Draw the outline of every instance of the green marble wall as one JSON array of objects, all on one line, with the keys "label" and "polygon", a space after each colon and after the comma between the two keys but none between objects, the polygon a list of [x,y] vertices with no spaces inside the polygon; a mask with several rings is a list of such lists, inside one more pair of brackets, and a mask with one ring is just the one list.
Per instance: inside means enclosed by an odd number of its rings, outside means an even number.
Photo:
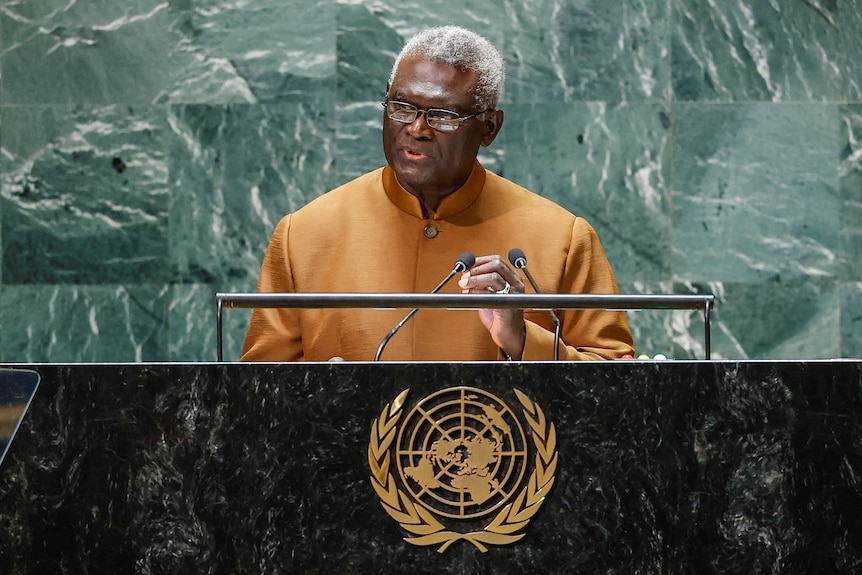
[{"label": "green marble wall", "polygon": [[[505,53],[508,69],[503,134],[481,158],[491,168],[587,217],[598,230],[625,293],[713,293],[718,298],[713,324],[713,358],[862,357],[862,25],[862,0],[623,0],[481,0],[417,2],[258,0],[236,3],[213,0],[132,1],[0,0],[0,362],[189,361],[215,359],[215,292],[253,290],[267,239],[279,217],[334,186],[382,163],[379,104],[392,60],[406,37],[429,24],[461,23],[491,38]],[[702,323],[698,312],[632,312],[629,317],[641,352],[702,358]],[[242,310],[226,312],[225,357],[237,358],[248,314]]]}]

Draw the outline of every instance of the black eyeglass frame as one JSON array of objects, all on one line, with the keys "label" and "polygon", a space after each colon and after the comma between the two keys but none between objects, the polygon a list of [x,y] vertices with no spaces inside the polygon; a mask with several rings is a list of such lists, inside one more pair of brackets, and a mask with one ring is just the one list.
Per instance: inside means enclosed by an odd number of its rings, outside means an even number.
[{"label": "black eyeglass frame", "polygon": [[[460,117],[456,111],[435,108],[423,109],[410,103],[397,100],[386,100],[380,104],[386,109],[387,116],[394,121],[405,124],[410,124],[416,121],[420,114],[424,114],[426,123],[433,129],[443,132],[452,132],[457,130],[468,120],[494,110],[496,108],[489,108],[476,113]],[[414,110],[414,114],[411,120],[400,119],[393,117],[393,113],[388,112],[388,104],[396,104]],[[457,125],[442,124],[433,117],[429,119],[429,112],[441,112],[452,116],[445,119],[445,121],[458,121]]]}]

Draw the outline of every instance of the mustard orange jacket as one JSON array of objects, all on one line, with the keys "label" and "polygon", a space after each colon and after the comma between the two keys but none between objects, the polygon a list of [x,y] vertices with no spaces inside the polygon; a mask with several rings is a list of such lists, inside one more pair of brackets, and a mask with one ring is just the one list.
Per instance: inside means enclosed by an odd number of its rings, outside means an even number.
[{"label": "mustard orange jacket", "polygon": [[[617,294],[616,279],[591,224],[550,201],[484,169],[477,161],[471,176],[461,189],[443,199],[434,218],[424,218],[419,200],[402,188],[388,166],[364,175],[316,199],[279,222],[273,234],[261,268],[257,292],[429,293],[452,269],[456,258],[466,250],[479,255],[499,254],[504,258],[514,246],[526,253],[530,271],[544,293]],[[327,361],[336,356],[348,361],[372,361],[381,340],[410,310],[344,309],[254,309],[243,347],[242,361]],[[474,310],[421,309],[389,342],[380,360],[443,361],[495,360],[503,357]],[[616,358],[633,351],[633,343],[624,312],[597,310],[558,310],[562,331],[559,358],[570,360]],[[527,328],[523,360],[553,360],[553,323],[547,312],[525,312]],[[460,293],[457,274],[439,293]]]}]

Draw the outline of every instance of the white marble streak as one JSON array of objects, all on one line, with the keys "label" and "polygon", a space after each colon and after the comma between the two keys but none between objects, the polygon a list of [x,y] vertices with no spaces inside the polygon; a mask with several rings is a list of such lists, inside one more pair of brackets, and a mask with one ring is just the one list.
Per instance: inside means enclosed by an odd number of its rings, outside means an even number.
[{"label": "white marble streak", "polygon": [[[550,27],[545,29],[550,38],[551,49],[549,51],[548,56],[551,68],[562,90],[563,95],[563,99],[567,101],[571,99],[574,93],[574,87],[569,84],[566,71],[563,65],[561,55],[561,47],[562,45],[561,34],[568,31],[562,31],[554,27]],[[553,22],[557,21],[560,11],[564,4],[563,0],[553,0],[550,10],[550,20]]]},{"label": "white marble streak", "polygon": [[[655,62],[650,60],[651,55],[646,52],[647,46],[640,44],[633,58],[633,64],[636,75],[640,83],[641,93],[650,98],[656,98],[664,95],[656,91],[661,89],[660,80],[655,73]],[[630,15],[629,11],[631,6],[627,3],[623,4],[623,28],[620,33],[619,42],[621,52],[625,46],[627,38],[635,37],[638,31],[650,29],[654,27],[667,27],[669,23],[661,21],[655,22],[651,20],[647,8],[650,4],[649,2],[640,2],[639,10]],[[669,51],[666,45],[662,43],[658,48],[658,55],[661,61],[667,58]],[[621,53],[619,57],[626,57]]]},{"label": "white marble streak", "polygon": [[97,31],[114,32],[119,30],[126,25],[133,24],[150,19],[159,12],[167,9],[169,5],[166,1],[155,6],[151,11],[143,13],[130,15],[126,14],[106,24],[97,24],[92,26],[93,30]]},{"label": "white marble streak", "polygon": [[177,48],[177,54],[187,54],[189,63],[178,71],[179,80],[171,85],[169,89],[160,91],[153,98],[153,103],[192,103],[204,100],[213,104],[242,102],[256,104],[258,100],[248,82],[239,72],[233,62],[226,58],[213,57],[203,53],[199,53],[192,43],[183,40]]},{"label": "white marble streak", "polygon": [[773,95],[772,100],[777,101],[782,100],[782,91],[780,86],[775,86],[772,82],[768,54],[773,47],[766,44],[755,31],[759,29],[752,11],[743,0],[741,0],[736,4],[744,18],[744,25],[740,29],[743,39],[743,43],[754,63],[757,71],[766,86],[767,91]]}]

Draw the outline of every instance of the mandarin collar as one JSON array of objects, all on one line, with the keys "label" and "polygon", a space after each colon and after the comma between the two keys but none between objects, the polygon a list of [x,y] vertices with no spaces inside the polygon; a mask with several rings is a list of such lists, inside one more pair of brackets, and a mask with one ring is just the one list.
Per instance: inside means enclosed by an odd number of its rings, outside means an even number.
[{"label": "mandarin collar", "polygon": [[[471,173],[464,185],[454,192],[443,198],[436,213],[431,219],[436,220],[442,220],[462,212],[472,205],[478,198],[485,183],[486,175],[484,167],[476,159]],[[392,203],[401,210],[412,216],[422,219],[426,219],[423,213],[421,204],[417,197],[404,189],[397,180],[394,170],[387,164],[383,170],[383,184],[385,192]]]}]

